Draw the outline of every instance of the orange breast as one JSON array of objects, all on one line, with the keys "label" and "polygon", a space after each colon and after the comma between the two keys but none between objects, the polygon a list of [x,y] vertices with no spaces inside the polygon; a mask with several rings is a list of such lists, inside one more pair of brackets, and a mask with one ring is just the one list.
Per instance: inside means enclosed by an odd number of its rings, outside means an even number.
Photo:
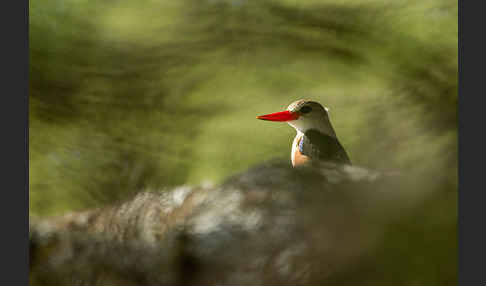
[{"label": "orange breast", "polygon": [[297,148],[293,148],[292,159],[292,164],[294,167],[305,164],[306,163],[309,161],[309,157],[301,153],[298,147],[300,143],[300,140],[302,140],[302,136],[296,143],[295,141],[296,147]]}]

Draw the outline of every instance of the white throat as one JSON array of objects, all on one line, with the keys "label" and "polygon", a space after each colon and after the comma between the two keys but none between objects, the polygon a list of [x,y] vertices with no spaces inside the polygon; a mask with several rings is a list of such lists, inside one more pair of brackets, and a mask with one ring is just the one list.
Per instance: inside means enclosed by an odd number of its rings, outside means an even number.
[{"label": "white throat", "polygon": [[289,121],[288,124],[292,126],[297,132],[297,137],[301,133],[305,133],[306,131],[311,129],[315,129],[324,134],[332,137],[337,138],[334,130],[328,117],[320,116],[318,117],[301,117],[295,120]]}]

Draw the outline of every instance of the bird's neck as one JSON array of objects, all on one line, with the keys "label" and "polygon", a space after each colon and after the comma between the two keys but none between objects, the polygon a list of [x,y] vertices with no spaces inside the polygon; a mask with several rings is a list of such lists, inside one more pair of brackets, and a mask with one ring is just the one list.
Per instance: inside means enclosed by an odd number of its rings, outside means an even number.
[{"label": "bird's neck", "polygon": [[316,130],[325,135],[336,138],[336,134],[332,125],[329,118],[323,116],[321,117],[309,118],[305,120],[301,120],[299,119],[287,122],[297,131],[297,136],[299,136],[299,133],[304,133],[312,129]]}]

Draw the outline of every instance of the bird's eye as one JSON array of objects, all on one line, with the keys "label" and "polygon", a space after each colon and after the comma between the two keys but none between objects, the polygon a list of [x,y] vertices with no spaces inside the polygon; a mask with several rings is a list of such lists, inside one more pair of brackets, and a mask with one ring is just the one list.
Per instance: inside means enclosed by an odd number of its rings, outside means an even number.
[{"label": "bird's eye", "polygon": [[306,114],[307,113],[311,112],[312,110],[313,109],[309,106],[305,106],[300,109],[300,113]]}]

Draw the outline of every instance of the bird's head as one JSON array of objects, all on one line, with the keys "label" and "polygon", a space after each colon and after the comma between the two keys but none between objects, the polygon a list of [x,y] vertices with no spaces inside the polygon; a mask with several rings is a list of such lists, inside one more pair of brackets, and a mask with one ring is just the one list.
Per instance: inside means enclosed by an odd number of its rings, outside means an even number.
[{"label": "bird's head", "polygon": [[336,137],[334,130],[330,122],[328,114],[328,109],[322,106],[320,103],[305,99],[301,99],[290,104],[285,111],[278,112],[259,116],[257,116],[257,119],[272,121],[286,122],[298,131],[304,133],[310,129],[315,129],[329,136]]}]

